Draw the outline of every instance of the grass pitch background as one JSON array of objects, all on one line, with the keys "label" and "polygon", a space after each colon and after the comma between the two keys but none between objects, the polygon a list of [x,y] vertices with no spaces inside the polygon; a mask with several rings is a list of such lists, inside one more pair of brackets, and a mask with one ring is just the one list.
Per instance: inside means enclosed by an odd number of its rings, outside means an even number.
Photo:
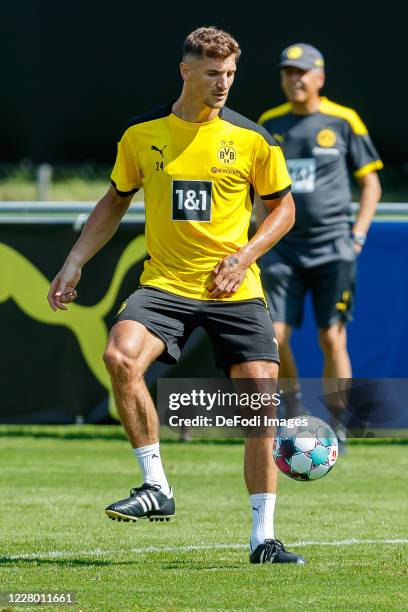
[{"label": "grass pitch background", "polygon": [[275,519],[276,536],[307,557],[307,566],[250,566],[247,545],[251,525],[250,509],[242,478],[243,444],[162,443],[162,453],[169,479],[175,490],[177,520],[171,523],[152,523],[140,521],[135,524],[112,522],[104,514],[104,506],[127,495],[130,488],[141,483],[138,467],[118,427],[0,428],[1,537],[0,566],[0,591],[75,591],[78,610],[276,609],[299,610],[307,608],[316,609],[402,610],[408,608],[407,584],[408,492],[404,482],[408,466],[406,444],[353,444],[327,477],[312,483],[297,483],[281,475]]}]

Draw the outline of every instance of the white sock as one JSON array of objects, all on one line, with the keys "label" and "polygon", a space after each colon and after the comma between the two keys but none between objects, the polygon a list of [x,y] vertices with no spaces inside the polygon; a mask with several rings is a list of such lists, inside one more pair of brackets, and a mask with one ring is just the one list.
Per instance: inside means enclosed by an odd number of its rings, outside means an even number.
[{"label": "white sock", "polygon": [[138,461],[143,474],[143,482],[146,483],[160,486],[161,490],[165,495],[169,496],[170,492],[170,488],[164,471],[160,455],[160,450],[159,443],[157,443],[134,449],[132,449]]},{"label": "white sock", "polygon": [[250,541],[251,551],[254,551],[257,546],[264,543],[265,539],[274,539],[274,511],[276,498],[276,494],[270,493],[260,493],[251,495],[249,497],[252,509],[252,531]]}]

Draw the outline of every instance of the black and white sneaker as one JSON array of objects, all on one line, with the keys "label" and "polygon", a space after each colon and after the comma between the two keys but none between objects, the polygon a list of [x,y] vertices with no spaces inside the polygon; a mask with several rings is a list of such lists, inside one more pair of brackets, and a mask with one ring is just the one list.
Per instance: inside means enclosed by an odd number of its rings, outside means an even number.
[{"label": "black and white sneaker", "polygon": [[250,553],[249,559],[251,563],[288,563],[305,564],[306,562],[302,556],[287,551],[285,547],[281,541],[273,539],[266,539],[264,543],[257,546],[255,550]]},{"label": "black and white sneaker", "polygon": [[111,519],[125,522],[148,518],[151,521],[168,521],[175,517],[175,504],[172,489],[170,489],[170,498],[162,493],[159,485],[153,485],[145,483],[140,487],[136,487],[130,490],[130,497],[111,504],[104,511]]}]

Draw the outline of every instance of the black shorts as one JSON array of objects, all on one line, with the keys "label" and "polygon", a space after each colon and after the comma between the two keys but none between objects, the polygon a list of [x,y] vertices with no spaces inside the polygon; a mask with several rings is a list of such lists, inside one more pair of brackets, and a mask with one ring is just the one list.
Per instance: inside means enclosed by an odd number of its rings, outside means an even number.
[{"label": "black shorts", "polygon": [[262,273],[263,283],[267,293],[269,307],[273,320],[283,322],[293,327],[298,327],[302,324],[305,295],[310,289],[316,323],[319,328],[326,328],[339,321],[346,323],[352,319],[353,304],[355,291],[356,260],[337,260],[313,267],[307,268],[295,266],[280,255],[275,255],[273,261],[265,267]]},{"label": "black shorts", "polygon": [[165,343],[166,349],[157,360],[170,364],[177,363],[182,349],[194,329],[201,327],[208,333],[214,348],[217,368],[225,368],[233,364],[259,360],[265,360],[279,362],[278,346],[269,312],[261,298],[233,302],[197,300],[179,296],[157,288],[144,286],[137,289],[128,299],[120,310],[116,322],[124,320],[133,320],[142,324]]}]

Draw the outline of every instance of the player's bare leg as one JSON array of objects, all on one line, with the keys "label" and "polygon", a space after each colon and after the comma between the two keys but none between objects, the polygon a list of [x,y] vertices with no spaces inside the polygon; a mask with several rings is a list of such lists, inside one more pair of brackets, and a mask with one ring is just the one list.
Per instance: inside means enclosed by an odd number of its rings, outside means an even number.
[{"label": "player's bare leg", "polygon": [[319,329],[319,342],[323,352],[324,362],[322,386],[326,400],[326,405],[332,416],[332,425],[339,439],[340,449],[344,453],[345,430],[342,424],[345,405],[347,400],[347,390],[352,374],[351,363],[347,348],[347,333],[346,326],[341,322],[337,322],[329,327]]},{"label": "player's bare leg", "polygon": [[164,342],[145,328],[142,324],[127,319],[117,323],[112,329],[104,358],[105,363],[111,377],[114,394],[119,415],[143,474],[143,485],[131,490],[130,497],[110,505],[106,510],[109,517],[120,520],[133,521],[143,518],[154,520],[168,520],[175,515],[174,502],[161,461],[159,445],[159,421],[153,401],[144,381],[144,374],[149,366],[163,351],[165,347]]},{"label": "player's bare leg", "polygon": [[329,407],[334,417],[339,417],[344,407],[344,397],[342,393],[342,389],[339,389],[339,378],[348,381],[352,375],[351,363],[347,348],[347,333],[345,325],[341,321],[329,327],[319,329],[319,342],[322,349],[324,358],[323,379],[323,388],[325,393],[329,398]]},{"label": "player's bare leg", "polygon": [[[273,437],[246,437],[245,443],[244,466],[244,475],[252,509],[251,553],[267,539],[274,539],[274,525],[273,521],[277,486],[277,467],[273,459],[272,449],[273,445]],[[274,362],[253,361],[231,366],[230,371],[231,378],[254,379],[254,393],[257,389],[256,379],[276,381],[278,374],[278,365]],[[264,386],[260,381],[259,392],[265,391]]]},{"label": "player's bare leg", "polygon": [[[277,467],[273,459],[273,436],[269,437],[246,437],[245,444],[244,467],[245,480],[252,510],[252,530],[250,538],[250,563],[294,563],[301,564],[306,563],[301,556],[288,552],[280,541],[275,539],[274,530],[274,513],[277,485]],[[253,361],[231,366],[230,371],[231,378],[253,379],[254,391],[273,393],[275,391],[278,374],[278,366],[275,362],[267,361]],[[263,382],[257,385],[257,379],[263,379]],[[265,387],[265,380],[268,381],[268,391]]]},{"label": "player's bare leg", "polygon": [[304,413],[304,409],[301,403],[301,390],[298,378],[298,371],[293,353],[290,344],[290,339],[292,334],[293,328],[284,322],[274,321],[274,328],[279,347],[280,363],[279,370],[280,388],[283,392],[286,418],[292,418]]},{"label": "player's bare leg", "polygon": [[[247,437],[245,441],[244,471],[245,481],[249,494],[263,493],[266,492],[275,494],[277,483],[277,469],[272,454],[273,437]],[[278,374],[278,365],[274,362],[255,361],[232,365],[230,369],[230,374],[231,378],[254,379],[254,393],[256,389],[256,379],[272,380],[276,381]],[[266,391],[262,386],[259,391]]]},{"label": "player's bare leg", "polygon": [[104,354],[104,360],[110,375],[118,412],[123,426],[133,447],[139,447],[158,442],[158,417],[153,401],[144,381],[144,374],[149,366],[163,351],[165,347],[164,342],[140,323],[129,320],[124,320],[119,322],[112,328],[107,348]]}]

